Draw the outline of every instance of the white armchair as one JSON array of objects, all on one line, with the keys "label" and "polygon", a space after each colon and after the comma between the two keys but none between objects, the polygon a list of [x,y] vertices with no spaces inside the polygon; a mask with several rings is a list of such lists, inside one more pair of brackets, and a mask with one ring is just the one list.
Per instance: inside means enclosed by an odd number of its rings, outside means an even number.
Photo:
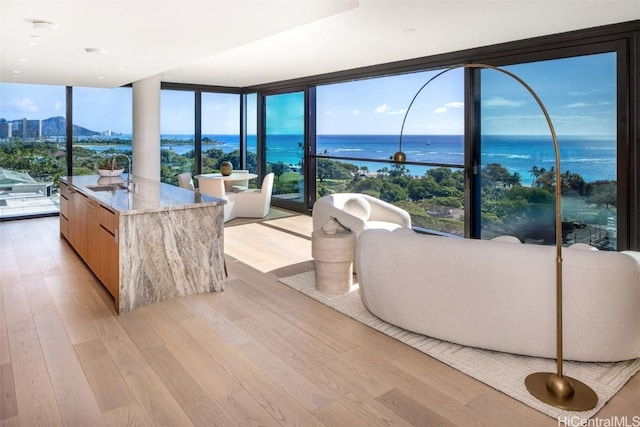
[{"label": "white armchair", "polygon": [[201,193],[222,199],[226,201],[224,208],[224,222],[227,222],[237,217],[236,193],[226,193],[224,179],[212,179],[208,178],[199,180],[199,190]]},{"label": "white armchair", "polygon": [[260,189],[252,190],[248,190],[236,193],[231,193],[235,195],[237,202],[237,216],[242,217],[263,218],[268,216],[274,181],[274,173],[269,173],[264,178]]},{"label": "white armchair", "polygon": [[335,217],[344,225],[350,228],[358,235],[367,229],[381,229],[392,230],[403,227],[411,229],[411,219],[408,212],[389,203],[365,194],[353,193],[336,193],[319,198],[314,204],[312,213],[313,219],[313,231],[318,230],[331,217]]}]

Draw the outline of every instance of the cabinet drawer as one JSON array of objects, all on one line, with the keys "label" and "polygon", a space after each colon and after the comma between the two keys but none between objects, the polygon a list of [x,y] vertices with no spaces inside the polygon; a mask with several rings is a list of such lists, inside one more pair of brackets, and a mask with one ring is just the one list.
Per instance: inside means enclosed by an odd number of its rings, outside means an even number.
[{"label": "cabinet drawer", "polygon": [[60,200],[60,204],[59,208],[60,210],[60,214],[66,218],[68,218],[69,214],[69,192],[70,194],[69,187],[65,184],[60,181],[59,188]]},{"label": "cabinet drawer", "polygon": [[115,235],[118,227],[118,216],[113,212],[103,207],[100,207],[98,215],[99,215],[99,222],[101,226],[102,226],[112,234]]},{"label": "cabinet drawer", "polygon": [[60,199],[60,214],[66,218],[68,218],[69,201],[68,200],[61,192]]},{"label": "cabinet drawer", "polygon": [[69,227],[68,224],[68,220],[65,216],[61,215],[60,216],[60,233],[64,238],[68,240],[69,239],[68,234]]}]

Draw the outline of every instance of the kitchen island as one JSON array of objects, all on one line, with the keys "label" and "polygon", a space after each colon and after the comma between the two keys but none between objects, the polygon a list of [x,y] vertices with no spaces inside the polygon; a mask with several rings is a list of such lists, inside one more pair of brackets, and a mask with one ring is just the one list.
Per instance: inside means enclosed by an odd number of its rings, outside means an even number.
[{"label": "kitchen island", "polygon": [[193,191],[151,180],[135,177],[133,185],[126,186],[126,173],[123,177],[69,176],[60,178],[60,233],[71,245],[114,298],[115,308],[118,313],[125,313],[147,304],[197,293],[223,291],[225,276],[224,265],[223,200]]}]

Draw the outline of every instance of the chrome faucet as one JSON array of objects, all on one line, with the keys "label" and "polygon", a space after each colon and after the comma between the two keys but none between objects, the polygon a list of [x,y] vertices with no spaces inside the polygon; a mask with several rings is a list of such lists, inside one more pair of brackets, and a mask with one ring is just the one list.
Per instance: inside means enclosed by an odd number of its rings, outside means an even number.
[{"label": "chrome faucet", "polygon": [[112,158],[111,170],[113,171],[115,169],[117,157],[121,156],[127,159],[127,172],[128,170],[127,179],[127,188],[129,191],[133,190],[137,190],[137,186],[133,181],[132,166],[132,162],[130,157],[122,153],[117,153]]}]

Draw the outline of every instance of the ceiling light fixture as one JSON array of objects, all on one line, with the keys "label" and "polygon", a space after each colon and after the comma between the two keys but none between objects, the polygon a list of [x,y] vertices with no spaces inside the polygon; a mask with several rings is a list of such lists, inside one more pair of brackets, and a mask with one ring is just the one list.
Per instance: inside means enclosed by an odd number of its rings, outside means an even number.
[{"label": "ceiling light fixture", "polygon": [[34,29],[39,30],[55,30],[57,29],[57,25],[52,22],[48,21],[40,20],[33,20],[32,23]]},{"label": "ceiling light fixture", "polygon": [[84,51],[89,54],[105,54],[106,52],[106,50],[105,49],[95,48],[85,48]]}]

